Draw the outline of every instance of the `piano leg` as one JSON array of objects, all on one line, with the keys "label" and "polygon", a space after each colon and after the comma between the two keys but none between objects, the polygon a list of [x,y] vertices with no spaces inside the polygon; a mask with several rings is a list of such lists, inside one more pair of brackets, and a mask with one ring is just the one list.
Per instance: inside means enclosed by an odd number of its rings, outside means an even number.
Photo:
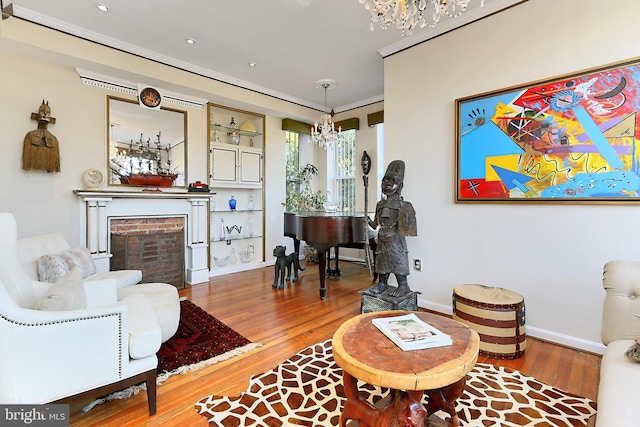
[{"label": "piano leg", "polygon": [[335,253],[335,269],[331,269],[331,249],[330,247],[327,251],[327,267],[326,274],[330,277],[339,277],[341,274],[338,263],[339,261],[339,247],[335,245],[334,249]]},{"label": "piano leg", "polygon": [[326,267],[326,250],[321,250],[317,247],[317,252],[319,265],[319,269],[320,289],[319,288],[320,295],[320,299],[324,301],[326,294],[326,289],[325,285],[326,279],[325,275]]},{"label": "piano leg", "polygon": [[317,250],[318,262],[320,285],[320,289],[319,289],[321,301],[325,299],[327,290],[325,285],[326,281],[327,255],[326,255],[331,246],[326,244],[314,244],[307,242],[310,246],[312,246]]}]

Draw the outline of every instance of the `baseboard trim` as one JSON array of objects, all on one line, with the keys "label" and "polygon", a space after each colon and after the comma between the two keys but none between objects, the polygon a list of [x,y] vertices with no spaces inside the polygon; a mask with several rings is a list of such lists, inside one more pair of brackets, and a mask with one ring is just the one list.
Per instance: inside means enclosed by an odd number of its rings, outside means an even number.
[{"label": "baseboard trim", "polygon": [[[209,271],[209,278],[216,277],[239,272],[262,268],[268,266],[269,262],[258,262],[244,263],[238,262],[236,265],[219,268],[215,268]],[[274,262],[269,263],[273,266]],[[206,284],[207,282],[203,282]]]},{"label": "baseboard trim", "polygon": [[[551,342],[560,345],[573,348],[600,355],[604,353],[605,347],[602,343],[585,340],[581,338],[560,333],[540,328],[526,324],[526,331],[527,335],[538,339]],[[452,316],[452,309],[450,305],[435,303],[418,297],[418,307]]]}]

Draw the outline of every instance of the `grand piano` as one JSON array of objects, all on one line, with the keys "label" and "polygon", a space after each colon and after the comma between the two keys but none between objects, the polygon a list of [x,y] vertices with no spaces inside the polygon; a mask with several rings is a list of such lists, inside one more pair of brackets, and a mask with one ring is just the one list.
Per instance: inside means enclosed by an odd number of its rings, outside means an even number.
[{"label": "grand piano", "polygon": [[363,247],[367,241],[367,230],[364,221],[364,214],[345,213],[305,212],[300,214],[284,213],[284,235],[294,238],[295,250],[299,254],[299,242],[304,241],[310,246],[314,247],[318,252],[320,287],[320,298],[324,299],[326,295],[326,288],[325,284],[327,261],[327,251],[332,247],[346,246],[357,247]]}]

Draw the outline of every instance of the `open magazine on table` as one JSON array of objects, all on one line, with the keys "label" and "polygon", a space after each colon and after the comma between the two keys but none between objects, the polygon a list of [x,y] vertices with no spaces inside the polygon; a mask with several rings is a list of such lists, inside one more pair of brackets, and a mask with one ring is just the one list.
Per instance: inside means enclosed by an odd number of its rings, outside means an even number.
[{"label": "open magazine on table", "polygon": [[406,315],[376,318],[372,319],[373,324],[399,347],[404,351],[424,349],[452,345],[452,341],[450,336],[442,332],[420,319],[413,313]]}]

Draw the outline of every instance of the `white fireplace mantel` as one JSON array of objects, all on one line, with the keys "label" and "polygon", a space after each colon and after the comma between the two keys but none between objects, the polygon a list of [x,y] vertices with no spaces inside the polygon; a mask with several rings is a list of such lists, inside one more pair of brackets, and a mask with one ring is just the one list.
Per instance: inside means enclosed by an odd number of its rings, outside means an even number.
[{"label": "white fireplace mantel", "polygon": [[178,216],[186,218],[185,243],[185,281],[190,284],[205,282],[209,281],[207,228],[210,197],[215,193],[165,191],[161,192],[94,190],[73,190],[79,200],[79,241],[84,242],[92,254],[98,271],[109,271],[110,254],[110,221],[114,218],[149,217],[165,217]]}]

